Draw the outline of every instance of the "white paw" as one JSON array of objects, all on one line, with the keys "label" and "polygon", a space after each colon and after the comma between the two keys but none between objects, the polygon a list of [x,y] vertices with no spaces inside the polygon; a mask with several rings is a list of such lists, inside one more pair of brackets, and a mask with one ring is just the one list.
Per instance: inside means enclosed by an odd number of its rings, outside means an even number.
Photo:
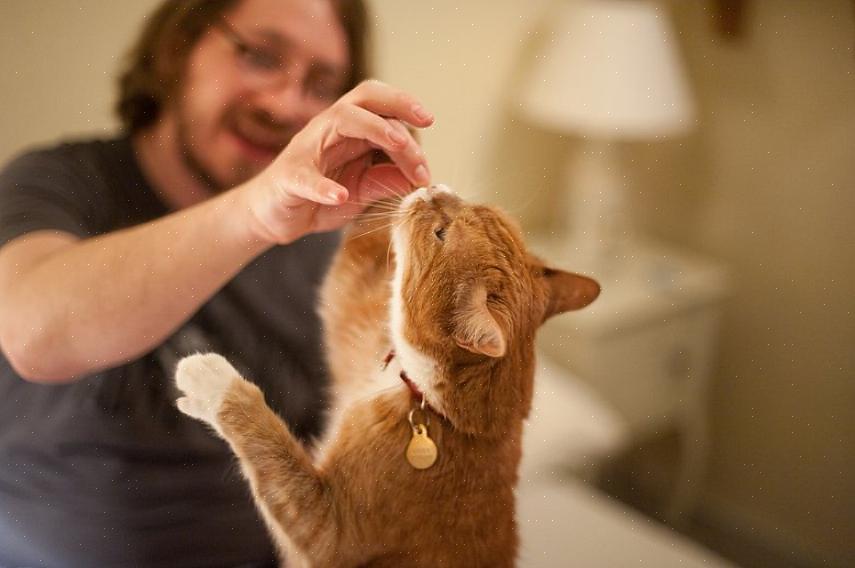
[{"label": "white paw", "polygon": [[230,385],[236,380],[243,380],[235,368],[223,357],[214,353],[191,355],[180,360],[176,368],[175,381],[178,389],[186,395],[177,400],[177,407],[183,413],[206,422],[217,428],[217,415],[222,404],[223,399]]}]

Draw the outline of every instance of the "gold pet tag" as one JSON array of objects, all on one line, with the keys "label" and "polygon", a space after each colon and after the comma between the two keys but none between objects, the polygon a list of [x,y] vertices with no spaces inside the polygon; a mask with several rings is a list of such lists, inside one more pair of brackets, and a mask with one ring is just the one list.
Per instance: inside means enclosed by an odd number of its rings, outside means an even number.
[{"label": "gold pet tag", "polygon": [[409,463],[416,469],[426,469],[432,466],[435,462],[437,458],[437,448],[433,441],[429,438],[426,426],[422,424],[418,424],[413,427],[413,436],[406,450],[406,456]]}]

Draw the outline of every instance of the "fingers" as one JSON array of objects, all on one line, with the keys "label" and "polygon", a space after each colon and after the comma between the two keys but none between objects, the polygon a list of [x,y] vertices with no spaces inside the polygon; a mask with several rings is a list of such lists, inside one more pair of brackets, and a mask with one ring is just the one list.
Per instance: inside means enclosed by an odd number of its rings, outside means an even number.
[{"label": "fingers", "polygon": [[390,126],[397,135],[397,139],[406,141],[397,148],[385,149],[387,155],[406,177],[413,186],[418,187],[429,185],[431,180],[431,175],[424,152],[411,133],[403,123],[394,119],[386,119]]},{"label": "fingers", "polygon": [[362,212],[374,202],[390,197],[402,197],[415,189],[396,166],[389,164],[385,164],[371,167],[367,172],[358,173],[362,166],[355,161],[344,168],[342,180],[349,179],[354,182],[355,190],[351,192],[349,200],[334,208],[334,213],[329,211],[330,215],[319,215],[316,219],[316,230],[326,230],[339,227]]},{"label": "fingers", "polygon": [[[431,125],[435,119],[415,98],[403,91],[377,81],[366,81],[359,85],[313,119],[295,135],[285,149],[260,177],[260,184],[251,187],[264,187],[264,195],[255,206],[255,218],[260,219],[264,234],[276,242],[289,242],[306,233],[335,228],[345,222],[342,218],[358,213],[370,202],[394,195],[403,196],[414,188],[430,184],[430,173],[424,153],[408,127],[423,128]],[[377,166],[371,155],[379,150],[393,162]]]},{"label": "fingers", "polygon": [[380,148],[390,151],[399,149],[406,145],[407,140],[390,122],[375,114],[356,105],[341,105],[337,112],[336,131],[341,137],[365,139]]},{"label": "fingers", "polygon": [[385,151],[394,164],[398,166],[410,182],[415,186],[427,185],[430,181],[430,174],[423,151],[401,121],[383,118],[359,106],[343,104],[336,110],[335,123],[336,134],[342,138],[362,139]]},{"label": "fingers", "polygon": [[419,101],[406,92],[376,80],[369,80],[361,83],[342,98],[382,117],[398,119],[414,126],[423,128],[431,125],[434,121],[433,115],[423,107]]},{"label": "fingers", "polygon": [[340,184],[315,172],[305,170],[302,174],[291,179],[286,192],[299,199],[306,200],[323,205],[328,205],[335,206],[347,201],[349,194],[348,190]]},{"label": "fingers", "polygon": [[404,91],[376,80],[369,80],[361,83],[341,98],[337,104],[334,119],[337,123],[336,130],[338,135],[343,138],[362,139],[383,150],[414,186],[428,185],[431,181],[429,168],[424,153],[404,123],[417,127],[430,126],[434,120],[433,115],[425,109],[417,99]]}]

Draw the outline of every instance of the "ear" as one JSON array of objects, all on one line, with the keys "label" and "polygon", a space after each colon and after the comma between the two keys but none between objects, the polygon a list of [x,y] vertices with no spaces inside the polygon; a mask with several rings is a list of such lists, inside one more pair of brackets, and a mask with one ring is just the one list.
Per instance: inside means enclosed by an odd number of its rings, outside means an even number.
[{"label": "ear", "polygon": [[453,337],[457,345],[471,352],[497,358],[504,356],[506,349],[506,342],[504,333],[496,320],[487,307],[486,299],[487,295],[486,290],[483,286],[477,285],[466,290],[458,300],[457,309],[454,325]]},{"label": "ear", "polygon": [[581,309],[594,301],[600,293],[600,285],[595,281],[588,277],[552,268],[544,267],[542,275],[548,296],[548,302],[544,320],[555,315],[568,311]]}]

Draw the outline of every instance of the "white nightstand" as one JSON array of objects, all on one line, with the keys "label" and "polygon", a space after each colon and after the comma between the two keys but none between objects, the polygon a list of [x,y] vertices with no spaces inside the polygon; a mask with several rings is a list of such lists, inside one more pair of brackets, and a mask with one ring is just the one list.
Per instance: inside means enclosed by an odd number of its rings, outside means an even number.
[{"label": "white nightstand", "polygon": [[[587,382],[626,419],[631,434],[636,440],[675,427],[679,430],[681,452],[677,481],[668,506],[673,516],[690,509],[705,471],[709,444],[708,425],[708,395],[722,301],[729,288],[727,274],[721,265],[698,255],[650,241],[641,241],[628,249],[620,273],[607,279],[591,274],[603,286],[600,296],[590,307],[549,321],[540,332],[539,347]],[[561,255],[554,245],[534,243],[533,249],[549,259],[560,259]],[[576,269],[571,262],[561,268]]]}]

